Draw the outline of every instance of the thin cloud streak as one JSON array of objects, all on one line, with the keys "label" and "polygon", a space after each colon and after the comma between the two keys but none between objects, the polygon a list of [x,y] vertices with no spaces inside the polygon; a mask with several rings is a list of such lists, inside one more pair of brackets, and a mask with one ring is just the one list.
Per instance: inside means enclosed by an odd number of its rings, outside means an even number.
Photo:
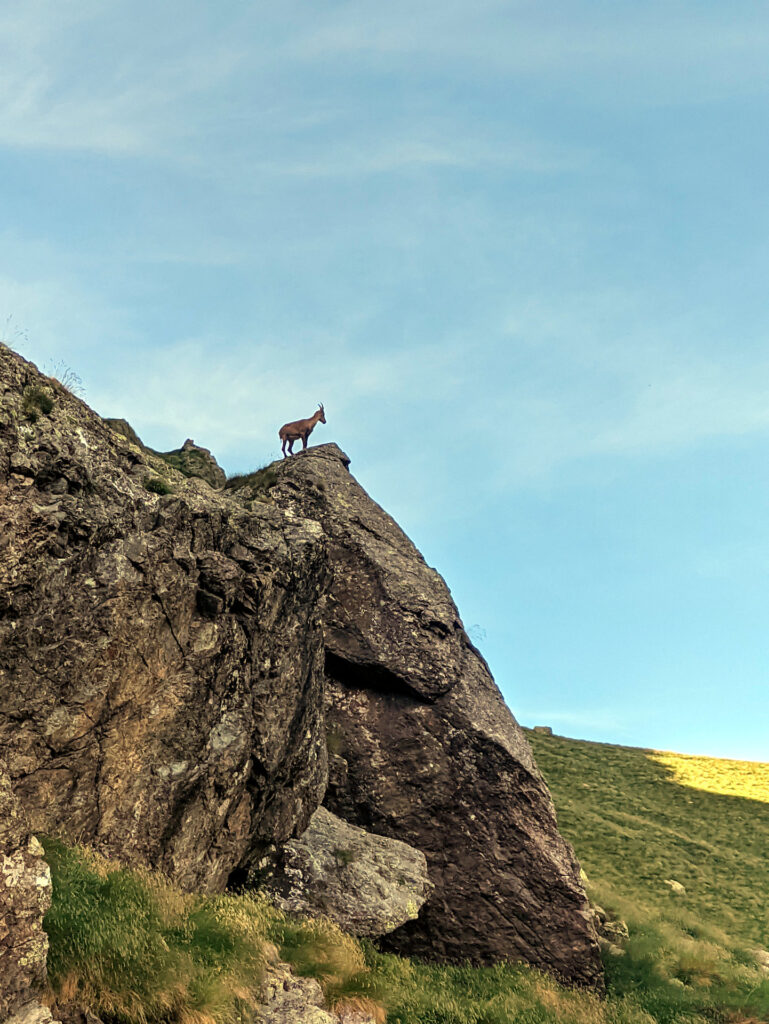
[{"label": "thin cloud streak", "polygon": [[[624,460],[673,456],[707,442],[769,432],[769,411],[763,398],[769,389],[769,359],[735,366],[660,343],[657,331],[654,341],[610,348],[601,339],[554,341],[552,320],[541,353],[571,382],[566,392],[533,364],[505,370],[511,384],[499,391],[500,357],[509,342],[498,332],[488,331],[483,346],[476,341],[469,375],[467,334],[390,352],[366,348],[367,323],[350,312],[346,330],[308,329],[302,338],[274,336],[230,340],[224,350],[215,336],[180,340],[146,351],[139,369],[131,358],[122,366],[118,347],[112,360],[114,384],[104,369],[89,390],[88,399],[105,415],[132,415],[149,430],[182,433],[195,429],[197,439],[231,459],[246,435],[270,443],[269,452],[278,455],[274,424],[322,398],[344,434],[369,407],[388,409],[388,427],[402,472],[424,473],[424,459],[409,441],[410,424],[390,419],[391,409],[420,407],[430,424],[430,437],[443,439],[440,447],[459,455],[484,448],[495,470],[480,485],[501,492],[539,486],[563,468],[586,458]],[[121,312],[73,281],[53,276],[37,279],[0,278],[0,312],[29,333],[43,358],[75,362],[105,337],[128,338],[135,331]],[[490,431],[489,424],[504,422],[504,431]],[[440,472],[441,456],[437,452],[431,466]],[[167,380],[177,381],[170,395]],[[285,372],[287,355],[293,372]]]}]

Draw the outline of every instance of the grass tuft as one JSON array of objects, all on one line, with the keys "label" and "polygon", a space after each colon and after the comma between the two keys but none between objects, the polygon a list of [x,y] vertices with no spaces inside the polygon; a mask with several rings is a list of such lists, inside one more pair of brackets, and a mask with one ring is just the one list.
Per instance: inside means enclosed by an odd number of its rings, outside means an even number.
[{"label": "grass tuft", "polygon": [[54,380],[74,396],[82,398],[85,393],[85,388],[82,379],[78,373],[62,360],[59,360],[46,368],[46,372],[50,378]]},{"label": "grass tuft", "polygon": [[70,849],[57,840],[43,840],[53,879],[53,901],[43,923],[49,937],[48,982],[54,1001],[75,1002],[93,1012],[127,1024],[174,1021],[185,1024],[235,1024],[240,1021],[245,1010],[256,1005],[262,975],[266,915],[261,904],[250,896],[209,898],[183,894],[157,874],[111,866],[83,849]]},{"label": "grass tuft", "polygon": [[47,415],[50,414],[54,406],[54,399],[48,391],[39,385],[25,387],[23,396],[22,409],[25,416],[32,423],[36,422],[41,414]]},{"label": "grass tuft", "polygon": [[161,478],[162,477],[147,477],[144,481],[144,487],[148,492],[160,495],[166,495],[174,493],[173,487]]},{"label": "grass tuft", "polygon": [[248,473],[231,475],[225,483],[225,489],[247,489],[252,497],[266,496],[268,492],[278,481],[278,475],[272,463]]},{"label": "grass tuft", "polygon": [[256,894],[246,892],[211,896],[184,894],[158,873],[120,867],[83,848],[71,848],[56,839],[44,838],[43,843],[53,879],[52,905],[43,922],[49,937],[48,980],[51,1002],[73,1003],[120,1024],[239,1024],[253,1019],[271,943],[298,974],[318,979],[330,1006],[346,1001],[378,1007],[378,989],[366,963],[362,946],[327,919],[294,920]]},{"label": "grass tuft", "polygon": [[327,750],[330,755],[338,755],[343,756],[346,748],[344,732],[340,726],[332,723],[327,727],[326,738]]}]

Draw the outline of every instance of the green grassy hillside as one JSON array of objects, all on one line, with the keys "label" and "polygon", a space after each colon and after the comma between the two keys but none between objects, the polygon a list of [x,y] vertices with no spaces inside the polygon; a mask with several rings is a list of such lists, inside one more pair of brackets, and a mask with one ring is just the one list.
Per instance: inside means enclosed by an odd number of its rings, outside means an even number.
[{"label": "green grassy hillside", "polygon": [[[605,957],[610,992],[642,992],[642,1004],[662,1015],[699,1007],[707,1019],[717,1018],[720,1007],[724,1019],[769,1017],[769,974],[759,963],[755,951],[769,949],[769,765],[665,753],[528,733],[539,766],[548,781],[558,813],[560,830],[573,844],[587,877],[590,899],[629,924],[630,937],[624,957]],[[681,1000],[669,1000],[671,981]]]},{"label": "green grassy hillside", "polygon": [[769,1020],[769,973],[757,962],[756,951],[769,945],[769,765],[690,757],[530,734],[537,761],[551,788],[563,833],[572,841],[586,873],[591,900],[628,925],[629,939],[606,950],[607,999],[563,989],[544,974],[514,963],[486,969],[427,965],[377,951],[346,936],[329,922],[293,920],[249,894],[212,897],[183,895],[155,874],[121,868],[83,850],[70,850],[55,841],[45,842],[54,880],[53,905],[45,921],[51,944],[49,959],[50,999],[78,1001],[110,1022],[125,1024],[238,1024],[251,1019],[264,967],[266,943],[274,943],[297,972],[319,978],[331,1006],[351,1000],[381,1009],[379,1018],[393,1024],[734,1024]]}]

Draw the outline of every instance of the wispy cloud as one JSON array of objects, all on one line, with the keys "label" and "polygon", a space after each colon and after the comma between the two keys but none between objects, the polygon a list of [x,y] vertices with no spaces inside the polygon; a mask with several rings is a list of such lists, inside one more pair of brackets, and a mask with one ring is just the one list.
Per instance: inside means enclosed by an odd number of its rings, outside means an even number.
[{"label": "wispy cloud", "polygon": [[620,73],[619,87],[605,101],[641,104],[656,103],[662,91],[678,102],[698,102],[715,92],[752,93],[769,85],[764,58],[769,37],[769,21],[761,9],[742,2],[741,18],[731,10],[712,6],[695,9],[685,4],[666,5],[664,18],[658,6],[620,3],[602,8],[598,21],[589,5],[555,4],[545,9],[527,2],[468,4],[462,2],[413,4],[399,2],[383,6],[372,2],[339,5],[312,26],[287,49],[291,56],[306,60],[377,58],[381,60],[412,59],[417,53],[425,65],[453,63],[459,75],[503,74],[517,79],[546,76],[553,89],[579,81],[582,90]]},{"label": "wispy cloud", "polygon": [[223,43],[215,39],[199,37],[181,48],[168,38],[166,47],[142,47],[140,11],[134,10],[135,24],[122,22],[119,7],[84,1],[75,5],[58,4],[52,0],[36,0],[0,17],[0,146],[100,152],[115,158],[128,155],[171,154],[198,124],[201,113],[197,100],[234,74],[244,57],[243,46],[233,39]]}]

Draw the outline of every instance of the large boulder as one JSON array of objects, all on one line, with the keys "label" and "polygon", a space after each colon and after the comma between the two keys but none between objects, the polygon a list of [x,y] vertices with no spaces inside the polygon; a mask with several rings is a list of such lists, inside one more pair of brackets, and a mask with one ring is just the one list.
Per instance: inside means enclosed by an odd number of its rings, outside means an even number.
[{"label": "large boulder", "polygon": [[306,832],[285,844],[266,884],[276,903],[285,911],[313,916],[323,915],[332,918],[344,931],[360,936],[379,937],[416,917],[432,887],[428,878],[424,854],[401,841],[369,833],[340,819],[321,806],[313,815]]},{"label": "large boulder", "polygon": [[106,426],[85,404],[5,347],[0,345],[0,744],[17,794],[35,831],[62,832],[120,859],[161,867],[186,887],[220,888],[254,845],[285,840],[304,830],[324,791],[328,777],[323,704],[323,649],[318,607],[329,577],[321,527],[258,501],[249,508],[162,463],[173,493],[164,496],[146,489],[151,467],[143,448]]},{"label": "large boulder", "polygon": [[38,1001],[45,983],[48,942],[41,922],[51,900],[51,877],[40,844],[31,833],[27,820],[13,792],[5,764],[0,759],[0,1022],[12,1017],[30,1023],[50,1019],[51,1015]]},{"label": "large boulder", "polygon": [[335,738],[336,754],[324,805],[335,814],[374,833],[399,839],[424,852],[435,889],[418,916],[387,937],[390,949],[431,959],[485,963],[516,958],[549,970],[568,983],[599,988],[604,984],[598,944],[574,852],[558,831],[552,800],[522,732],[506,706],[485,662],[468,637],[447,587],[393,520],[368,495],[349,472],[349,459],[335,444],[320,445],[276,465],[277,481],[269,492],[273,502],[298,519],[309,517],[323,524],[333,568],[333,583],[324,609],[328,728]]}]

